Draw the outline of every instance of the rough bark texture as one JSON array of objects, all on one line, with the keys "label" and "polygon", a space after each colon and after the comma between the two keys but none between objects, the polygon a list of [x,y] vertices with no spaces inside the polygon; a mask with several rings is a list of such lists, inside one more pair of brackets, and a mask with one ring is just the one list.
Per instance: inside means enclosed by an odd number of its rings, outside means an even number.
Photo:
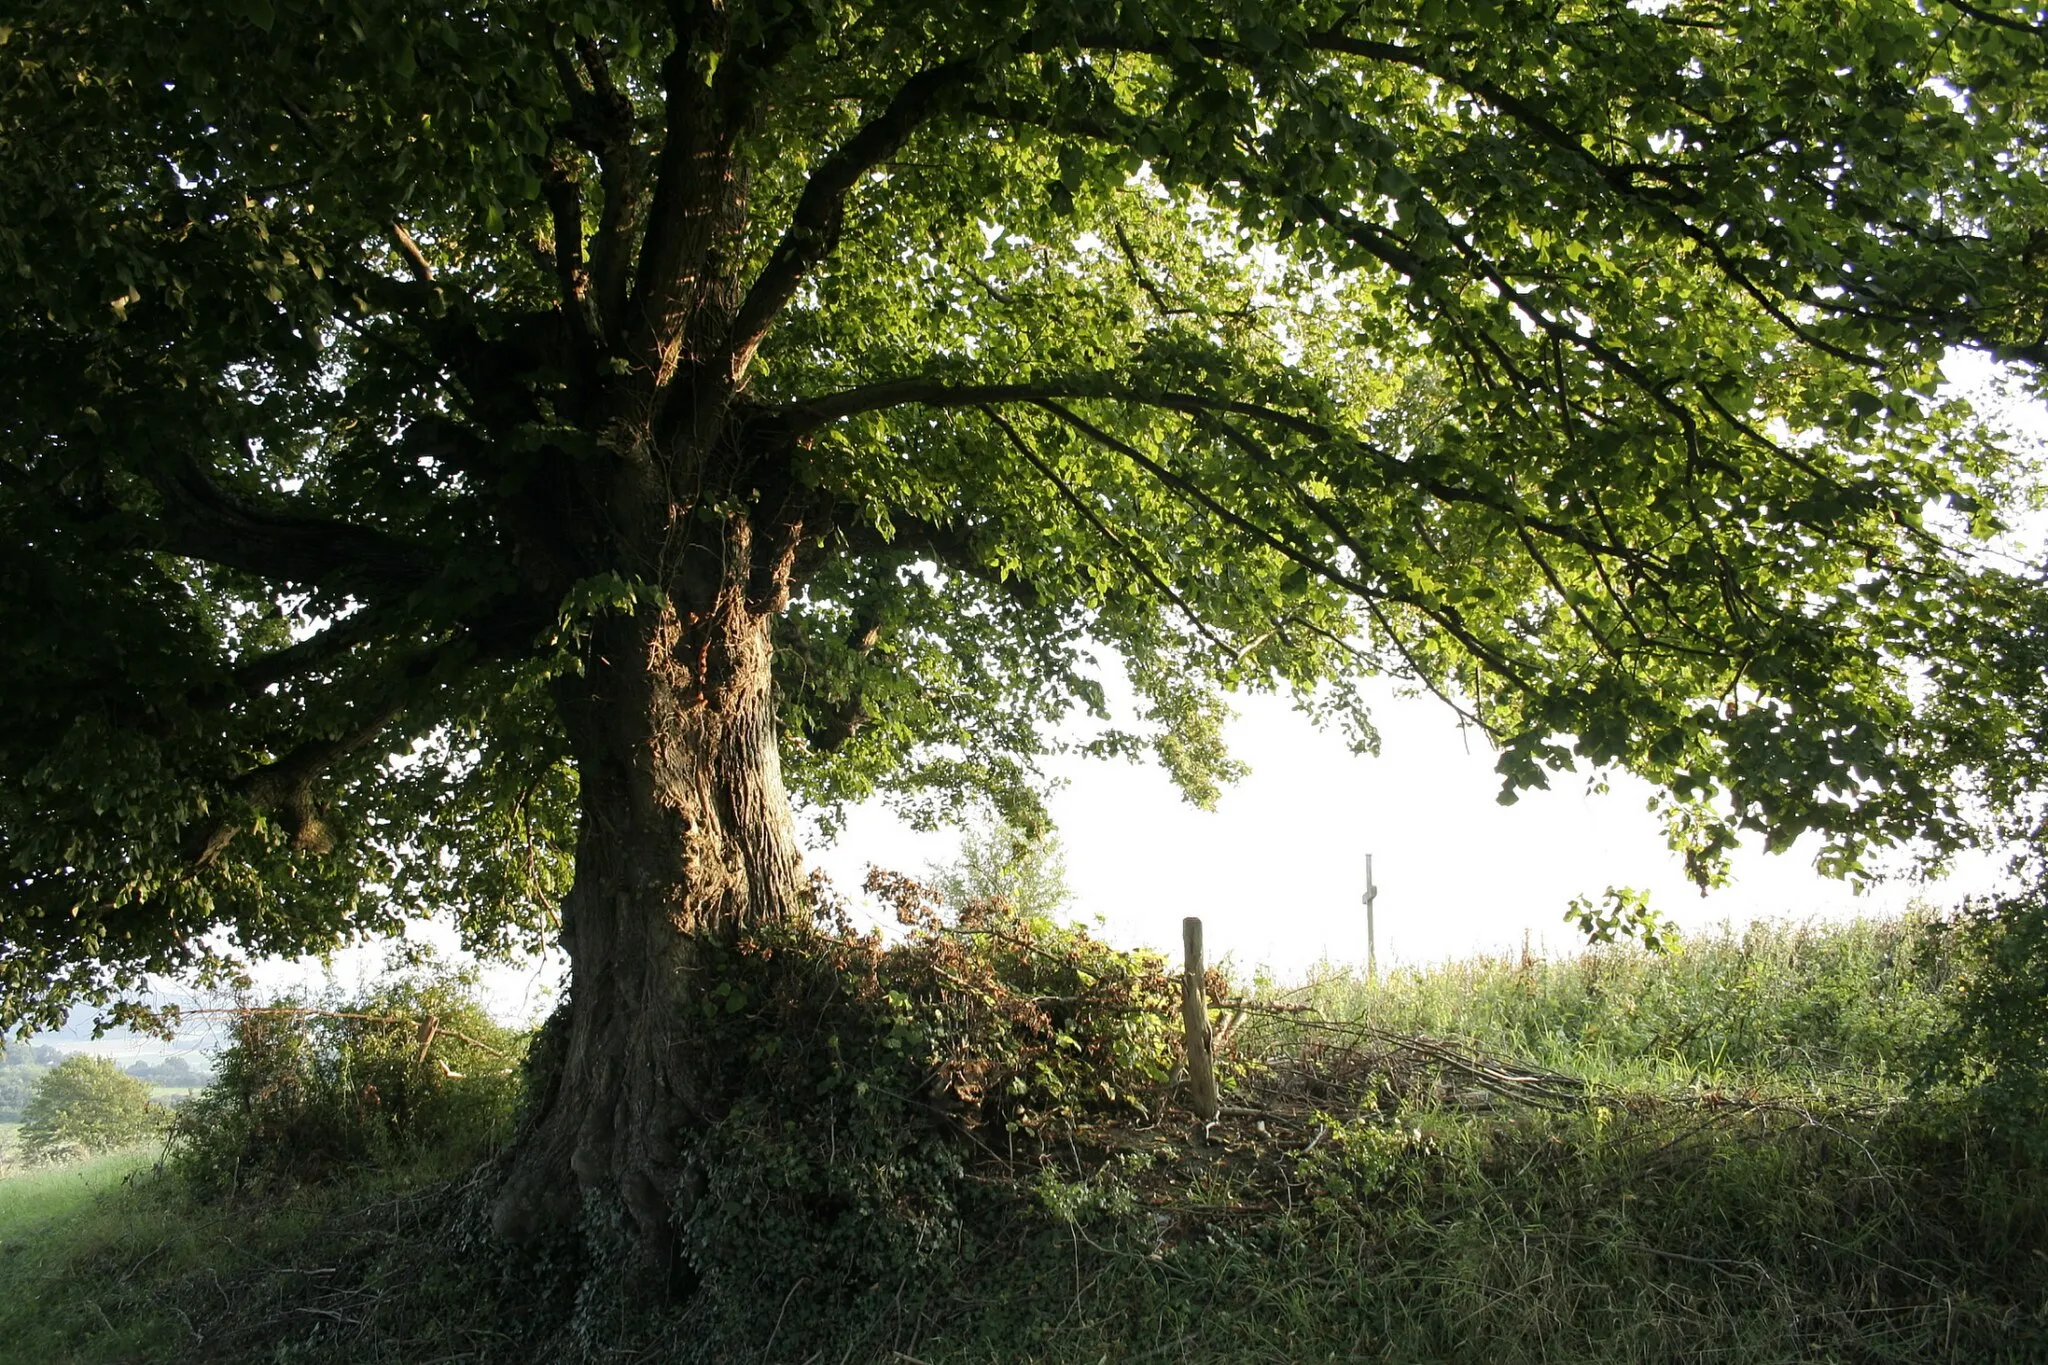
[{"label": "rough bark texture", "polygon": [[667,1245],[672,1217],[692,1199],[687,1164],[689,1133],[708,1118],[704,1059],[694,1046],[689,1023],[699,1016],[704,948],[745,928],[790,915],[800,907],[799,854],[781,776],[770,685],[770,621],[778,602],[749,599],[751,532],[739,521],[723,539],[725,571],[710,599],[605,618],[593,632],[583,673],[557,682],[557,703],[579,768],[582,806],[576,881],[563,913],[563,941],[571,962],[570,1008],[564,1053],[494,1213],[499,1235],[515,1241],[574,1222],[589,1195],[621,1205],[644,1247],[658,1257]]},{"label": "rough bark texture", "polygon": [[[564,1039],[493,1215],[497,1233],[512,1242],[575,1226],[591,1203],[623,1212],[642,1250],[659,1259],[694,1195],[688,1160],[692,1134],[718,1115],[707,1082],[713,1069],[692,1031],[710,986],[709,950],[746,929],[796,914],[802,902],[798,849],[780,770],[771,678],[771,623],[786,604],[806,517],[782,445],[752,443],[734,411],[744,380],[730,357],[749,196],[733,150],[747,117],[748,82],[733,75],[707,85],[699,49],[720,50],[727,35],[715,5],[664,63],[665,135],[650,167],[626,146],[625,101],[596,51],[584,51],[587,138],[605,169],[606,216],[592,245],[597,328],[581,331],[574,288],[565,297],[560,347],[563,367],[585,373],[576,415],[603,455],[555,462],[551,479],[528,481],[510,518],[538,601],[560,601],[576,582],[608,573],[657,590],[660,601],[598,619],[577,672],[556,682],[556,705],[582,784],[576,882],[562,909],[562,939],[572,966]],[[637,260],[627,269],[625,240],[638,233]]]}]

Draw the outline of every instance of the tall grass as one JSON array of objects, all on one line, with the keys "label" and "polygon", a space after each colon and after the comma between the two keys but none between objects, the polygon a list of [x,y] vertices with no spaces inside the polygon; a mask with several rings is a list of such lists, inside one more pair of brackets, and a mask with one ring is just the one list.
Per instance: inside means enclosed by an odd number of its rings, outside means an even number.
[{"label": "tall grass", "polygon": [[0,1249],[21,1244],[54,1220],[70,1216],[117,1185],[129,1175],[150,1165],[160,1151],[160,1143],[150,1142],[67,1164],[16,1168],[0,1179]]},{"label": "tall grass", "polygon": [[[424,1144],[398,1144],[372,1169],[336,1168],[330,1183],[243,1182],[196,1204],[174,1179],[140,1180],[56,1210],[17,1241],[0,1203],[0,1365],[54,1362],[380,1362],[757,1361],[765,1365],[1066,1365],[1151,1361],[1196,1365],[1451,1361],[1485,1365],[2048,1362],[2048,1167],[1947,1096],[1906,1084],[1952,1004],[1950,942],[1928,918],[1837,925],[1776,925],[1692,937],[1665,957],[1611,949],[1563,961],[1492,959],[1397,973],[1376,985],[1331,973],[1295,994],[1327,1017],[1385,1031],[1314,1029],[1296,1015],[1254,1016],[1241,1034],[1223,1120],[1205,1129],[1165,1102],[1146,1113],[1085,1109],[971,1152],[927,1126],[924,1146],[889,1148],[890,1173],[841,1126],[825,1152],[834,1179],[902,1194],[915,1175],[956,1203],[913,1224],[898,1198],[820,1207],[764,1189],[823,1179],[797,1159],[810,1090],[790,1095],[789,1123],[747,1129],[759,1189],[727,1179],[721,1197],[766,1229],[693,1297],[639,1314],[572,1315],[564,1293],[588,1267],[572,1258],[526,1265],[496,1259],[474,1219],[490,1177],[466,1185]],[[1385,1035],[1431,1035],[1591,1081],[1559,1104],[1401,1075],[1462,1059]],[[911,1232],[932,1242],[917,1257],[848,1279],[820,1231],[834,1217],[841,1247]],[[1274,1100],[1292,1066],[1297,1104]],[[924,1113],[912,1097],[883,1116]]]},{"label": "tall grass", "polygon": [[1665,955],[1628,947],[1598,948],[1570,958],[1490,957],[1392,972],[1375,986],[1351,971],[1327,972],[1290,995],[1330,1015],[1395,1031],[1462,1038],[1481,1047],[1599,1082],[1845,1087],[1895,1094],[1911,1080],[1926,1045],[1948,1018],[1942,991],[1955,971],[1948,940],[1932,915],[1912,913],[1899,917],[1836,923],[1763,922],[1685,937]]},{"label": "tall grass", "polygon": [[[0,1365],[47,1365],[54,1361],[133,1360],[155,1333],[154,1325],[129,1322],[117,1327],[99,1308],[93,1285],[79,1277],[79,1252],[113,1234],[129,1219],[133,1193],[129,1181],[152,1166],[161,1144],[145,1144],[67,1164],[18,1169],[0,1180]],[[80,1353],[75,1335],[81,1330],[96,1338],[92,1351]]]}]

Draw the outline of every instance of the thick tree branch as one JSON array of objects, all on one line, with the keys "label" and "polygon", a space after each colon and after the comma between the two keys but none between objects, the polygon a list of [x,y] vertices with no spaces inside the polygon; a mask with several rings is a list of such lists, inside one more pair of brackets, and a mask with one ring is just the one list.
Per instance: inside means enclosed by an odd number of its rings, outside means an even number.
[{"label": "thick tree branch", "polygon": [[593,294],[591,270],[585,256],[581,187],[571,167],[558,158],[551,159],[543,179],[543,195],[551,213],[553,243],[551,262],[557,281],[562,309],[587,344],[596,345],[602,340],[602,324]]},{"label": "thick tree branch", "polygon": [[[281,816],[291,822],[294,849],[323,855],[333,850],[334,838],[313,795],[313,782],[334,764],[370,743],[405,710],[405,702],[394,699],[372,708],[349,729],[338,736],[308,741],[233,781],[229,793],[267,815]],[[191,862],[196,868],[214,864],[245,826],[224,815],[192,842]]]},{"label": "thick tree branch", "polygon": [[644,156],[635,140],[637,113],[628,95],[617,86],[601,47],[593,40],[579,37],[574,46],[584,74],[580,75],[564,51],[554,50],[557,73],[572,115],[563,132],[597,159],[601,189],[600,219],[589,248],[591,286],[602,329],[616,343],[621,334],[636,230],[645,196]]},{"label": "thick tree branch", "polygon": [[721,369],[737,387],[770,327],[807,278],[832,252],[842,229],[848,195],[862,177],[900,149],[912,134],[940,108],[944,97],[983,71],[986,61],[979,57],[951,62],[923,71],[905,81],[881,112],[817,165],[798,201],[785,232],[740,305],[728,332]]},{"label": "thick tree branch", "polygon": [[231,676],[238,689],[246,696],[341,659],[358,646],[380,636],[387,625],[379,612],[366,608],[334,622],[322,630],[281,649],[243,659],[232,668]]},{"label": "thick tree branch", "polygon": [[438,570],[433,559],[414,542],[344,522],[279,513],[249,506],[220,487],[190,456],[178,458],[155,474],[152,480],[166,503],[165,534],[157,549],[271,579],[348,591],[366,599],[411,591],[431,580]]}]

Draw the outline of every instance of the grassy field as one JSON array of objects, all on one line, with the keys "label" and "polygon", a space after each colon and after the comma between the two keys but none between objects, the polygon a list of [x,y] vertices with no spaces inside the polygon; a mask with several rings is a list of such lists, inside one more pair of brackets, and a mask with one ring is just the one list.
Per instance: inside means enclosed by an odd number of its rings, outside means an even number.
[{"label": "grassy field", "polygon": [[[9,1169],[0,1181],[0,1361],[33,1365],[77,1359],[116,1360],[136,1358],[149,1329],[132,1323],[118,1329],[98,1312],[92,1287],[78,1278],[96,1246],[114,1237],[136,1216],[142,1202],[133,1181],[148,1171],[160,1152],[160,1144],[151,1144],[62,1166]],[[74,1354],[81,1331],[96,1342],[90,1357]]]},{"label": "grassy field", "polygon": [[[776,1198],[729,1225],[744,1243],[681,1309],[637,1313],[565,1299],[584,1262],[513,1266],[493,1258],[475,1218],[488,1179],[433,1159],[203,1201],[137,1154],[0,1183],[0,1365],[204,1362],[762,1361],[764,1365],[1085,1365],[1129,1361],[1272,1365],[1309,1361],[1556,1363],[2048,1362],[2048,1175],[2035,1148],[1987,1125],[1956,1097],[1913,1087],[1916,1059],[1942,1020],[1954,967],[1941,934],[1911,919],[1831,927],[1771,926],[1688,942],[1670,957],[1611,950],[1560,963],[1508,958],[1398,974],[1375,985],[1337,974],[1288,991],[1268,988],[1225,1016],[1226,1114],[1204,1133],[1170,1107],[1149,1120],[1089,1123],[967,1163],[944,1219],[906,1222],[914,1192],[816,1224],[817,1246],[778,1242]],[[769,1187],[784,1179],[766,1134],[756,1163]]]}]

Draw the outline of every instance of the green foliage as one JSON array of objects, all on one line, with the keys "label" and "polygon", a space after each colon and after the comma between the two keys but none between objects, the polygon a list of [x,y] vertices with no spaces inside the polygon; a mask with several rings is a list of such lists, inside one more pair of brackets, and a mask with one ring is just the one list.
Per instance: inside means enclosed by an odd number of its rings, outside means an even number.
[{"label": "green foliage", "polygon": [[[405,914],[447,911],[485,949],[547,936],[568,878],[579,789],[556,700],[578,669],[642,666],[589,651],[581,624],[701,606],[728,533],[759,549],[759,575],[719,600],[773,616],[775,697],[791,783],[823,814],[880,790],[933,818],[987,793],[1028,824],[1047,753],[1151,754],[1199,801],[1235,770],[1219,739],[1224,693],[1287,688],[1370,744],[1361,681],[1388,672],[1446,696],[1498,742],[1507,796],[1576,765],[1631,767],[1666,787],[1701,876],[1738,831],[1780,846],[1810,829],[1852,873],[1870,842],[1926,835],[1937,852],[1974,836],[1973,787],[2025,786],[2039,717],[2038,584],[1975,548],[2023,498],[2030,474],[1938,380],[1945,348],[1976,345],[2022,367],[2043,362],[2044,94],[2034,11],[1887,0],[1685,0],[1657,6],[1141,0],[1115,5],[769,3],[416,6],[385,0],[257,0],[175,7],[44,0],[0,36],[0,203],[33,206],[0,226],[0,904],[0,1023],[37,1022],[163,974],[393,932]],[[1101,671],[1120,664],[1138,699],[1134,721],[1109,719]]]},{"label": "green foliage", "polygon": [[1032,834],[999,819],[972,825],[964,832],[958,857],[947,865],[930,867],[925,882],[944,904],[958,912],[975,903],[1000,904],[1010,916],[1027,920],[1049,919],[1065,910],[1072,897],[1067,885],[1063,850],[1057,835],[1049,829]]},{"label": "green foliage", "polygon": [[2048,1152],[2048,884],[2038,880],[2024,892],[1971,902],[1943,925],[1948,941],[1942,944],[1958,964],[1946,994],[1951,1020],[1928,1049],[1929,1080],[1962,1086],[1996,1131],[2031,1142],[2038,1152]]},{"label": "green foliage", "polygon": [[1563,918],[1584,935],[1589,943],[1603,945],[1633,942],[1652,952],[1668,951],[1675,943],[1675,932],[1658,912],[1649,905],[1647,893],[1631,888],[1608,887],[1598,905],[1583,897],[1573,897]]},{"label": "green foliage", "polygon": [[518,1101],[521,1036],[494,1021],[476,997],[474,977],[458,972],[419,968],[389,976],[357,996],[330,995],[310,1004],[286,996],[239,1012],[208,1088],[179,1107],[171,1145],[171,1165],[197,1189],[218,1195],[272,1183],[319,1182],[364,1166],[416,1158],[425,1151],[456,1164],[475,1161],[508,1138]]},{"label": "green foliage", "polygon": [[30,1162],[46,1162],[109,1151],[163,1132],[168,1120],[164,1111],[151,1103],[149,1083],[124,1074],[112,1061],[76,1053],[64,1059],[36,1080],[31,1097],[22,1112],[21,1155]]},{"label": "green foliage", "polygon": [[877,871],[868,888],[894,904],[909,933],[893,946],[839,927],[762,935],[742,942],[706,1003],[709,1044],[728,1064],[729,1110],[694,1147],[704,1193],[682,1228],[686,1254],[699,1283],[678,1338],[690,1342],[691,1359],[717,1360],[767,1331],[790,1285],[802,1281],[802,1307],[789,1313],[778,1341],[793,1360],[872,1319],[878,1306],[871,1288],[937,1277],[993,1206],[970,1172],[987,1156],[1044,1153],[1078,1123],[1145,1121],[1166,1099],[1175,1052],[1177,995],[1158,958],[1113,950],[1079,930],[983,901],[947,916],[930,888]]}]

